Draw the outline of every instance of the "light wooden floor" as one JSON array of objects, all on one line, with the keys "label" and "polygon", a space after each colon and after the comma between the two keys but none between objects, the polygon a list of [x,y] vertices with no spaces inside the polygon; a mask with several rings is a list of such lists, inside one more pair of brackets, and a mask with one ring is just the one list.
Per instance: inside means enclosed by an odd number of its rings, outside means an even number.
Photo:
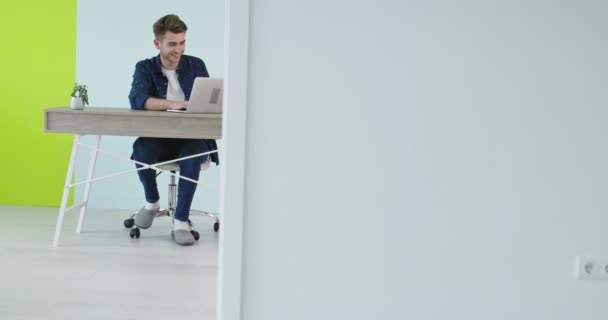
[{"label": "light wooden floor", "polygon": [[0,320],[68,320],[73,319],[102,320],[166,320],[215,319],[216,302],[218,234],[212,230],[212,220],[205,217],[192,217],[202,238],[192,247],[180,247],[173,242],[170,236],[171,224],[168,218],[158,218],[150,229],[142,230],[141,239],[131,239],[127,229],[121,225],[128,211],[93,209],[88,211],[82,235],[75,232],[77,214],[71,213],[66,218],[59,248],[53,249],[51,245],[58,210],[54,208],[0,206]]}]

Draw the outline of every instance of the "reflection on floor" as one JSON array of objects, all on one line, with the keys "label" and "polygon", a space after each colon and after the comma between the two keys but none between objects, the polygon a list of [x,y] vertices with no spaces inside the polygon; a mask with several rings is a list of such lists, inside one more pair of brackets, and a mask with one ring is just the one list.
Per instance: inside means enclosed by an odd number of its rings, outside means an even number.
[{"label": "reflection on floor", "polygon": [[129,212],[116,210],[89,209],[82,234],[75,234],[77,217],[75,213],[67,214],[59,247],[51,248],[58,208],[0,206],[0,318],[9,320],[56,319],[119,320],[214,319],[216,310],[218,234],[212,230],[212,219],[196,216],[193,220],[202,237],[193,247],[180,247],[173,242],[170,235],[171,223],[169,218],[158,218],[150,229],[142,230],[141,239],[130,239],[128,230],[121,224]]}]

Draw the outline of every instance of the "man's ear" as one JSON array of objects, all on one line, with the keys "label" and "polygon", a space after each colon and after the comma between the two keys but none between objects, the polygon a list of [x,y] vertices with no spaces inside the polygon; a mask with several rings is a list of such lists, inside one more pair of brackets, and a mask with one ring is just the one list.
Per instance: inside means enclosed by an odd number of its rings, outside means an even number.
[{"label": "man's ear", "polygon": [[154,44],[157,49],[160,49],[160,44],[159,40],[155,38],[154,40]]}]

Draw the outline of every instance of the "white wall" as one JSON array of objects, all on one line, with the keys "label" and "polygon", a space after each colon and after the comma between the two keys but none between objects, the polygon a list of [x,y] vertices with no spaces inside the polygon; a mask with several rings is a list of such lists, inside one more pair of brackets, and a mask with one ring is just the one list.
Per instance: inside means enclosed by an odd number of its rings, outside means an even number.
[{"label": "white wall", "polygon": [[242,320],[377,319],[506,319],[607,319],[606,296],[608,284],[573,280],[573,256],[583,253],[608,255],[608,205],[605,194],[608,186],[608,154],[606,146],[608,47],[606,40],[608,4],[590,0],[419,1],[251,0],[243,273]]},{"label": "white wall", "polygon": [[[77,80],[89,86],[90,102],[93,106],[119,107],[130,108],[128,98],[135,62],[159,54],[153,43],[152,24],[164,14],[175,13],[188,25],[186,54],[197,56],[204,60],[211,76],[222,77],[224,60],[224,1],[220,0],[130,1],[109,0],[105,1],[79,0],[77,12]],[[90,202],[91,207],[106,208],[137,209],[144,203],[143,189],[135,172],[98,182],[93,185]],[[129,158],[134,137],[103,137],[101,149],[121,155],[120,159],[104,156],[99,157],[96,172],[96,177],[134,168],[129,161],[125,160]],[[219,205],[219,169],[214,166],[201,177],[201,181],[192,207],[217,212]],[[77,181],[84,179],[88,168],[88,158],[83,155],[78,163]],[[164,175],[158,178],[162,205],[166,204],[166,188],[168,177]],[[88,144],[93,142],[92,137],[85,137]],[[77,195],[81,194],[82,189],[77,189]]]}]

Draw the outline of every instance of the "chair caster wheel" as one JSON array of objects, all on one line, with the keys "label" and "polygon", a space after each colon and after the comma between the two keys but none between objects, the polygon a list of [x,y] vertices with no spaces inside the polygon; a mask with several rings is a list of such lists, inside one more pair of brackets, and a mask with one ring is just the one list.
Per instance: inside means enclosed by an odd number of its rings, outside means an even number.
[{"label": "chair caster wheel", "polygon": [[193,236],[196,242],[197,241],[200,239],[200,234],[196,231],[192,230],[191,233]]},{"label": "chair caster wheel", "polygon": [[215,222],[213,228],[214,231],[217,232],[218,232],[219,228],[220,227],[219,222]]},{"label": "chair caster wheel", "polygon": [[135,238],[139,239],[140,237],[140,230],[137,228],[133,228],[135,229],[131,229],[130,234],[130,236],[131,238]]},{"label": "chair caster wheel", "polygon": [[130,219],[125,219],[123,223],[125,228],[132,228],[134,224],[134,219],[132,218],[128,218]]}]

